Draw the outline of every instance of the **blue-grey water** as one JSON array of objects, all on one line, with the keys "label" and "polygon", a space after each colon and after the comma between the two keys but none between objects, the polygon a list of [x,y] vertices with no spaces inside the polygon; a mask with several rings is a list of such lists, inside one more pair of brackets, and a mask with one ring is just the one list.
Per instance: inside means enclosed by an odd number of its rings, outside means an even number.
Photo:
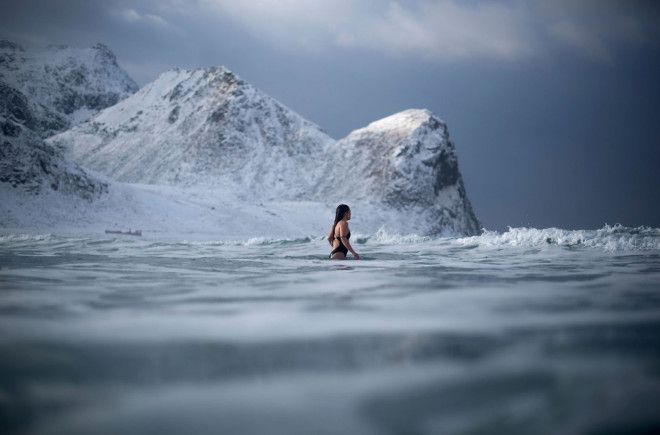
[{"label": "blue-grey water", "polygon": [[289,240],[206,241],[163,240],[146,234],[142,237],[99,235],[2,235],[0,243],[0,432],[38,434],[499,434],[579,434],[660,433],[660,229],[609,227],[591,231],[517,229],[468,238],[429,238],[355,234],[351,241],[363,260],[328,261],[328,245],[320,236]]}]

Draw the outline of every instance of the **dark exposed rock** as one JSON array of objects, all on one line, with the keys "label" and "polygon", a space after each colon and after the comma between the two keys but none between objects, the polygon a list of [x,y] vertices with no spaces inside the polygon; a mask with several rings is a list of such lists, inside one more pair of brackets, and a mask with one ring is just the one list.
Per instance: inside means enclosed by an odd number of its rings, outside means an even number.
[{"label": "dark exposed rock", "polygon": [[[65,161],[61,151],[46,143],[33,132],[20,126],[15,122],[0,116],[0,123],[3,127],[0,145],[0,182],[32,194],[38,194],[48,188],[79,196],[89,201],[108,191],[107,183],[98,181],[77,165]],[[14,134],[10,135],[5,134],[5,129],[9,129]]]},{"label": "dark exposed rock", "polygon": [[[24,51],[23,47],[13,42],[6,40],[0,40],[0,70],[13,71],[18,69],[16,65],[17,61],[21,59],[22,54]],[[0,79],[3,75],[0,72]]]},{"label": "dark exposed rock", "polygon": [[25,51],[23,47],[20,45],[12,41],[2,39],[1,41],[0,39],[0,49],[6,49],[18,51]]},{"label": "dark exposed rock", "polygon": [[65,160],[61,150],[45,143],[35,131],[47,131],[61,128],[66,123],[53,113],[36,120],[32,108],[39,105],[33,105],[23,93],[4,82],[0,81],[0,182],[32,194],[38,194],[48,188],[92,200],[108,190],[108,185],[88,175],[82,168]]},{"label": "dark exposed rock", "polygon": [[168,93],[165,97],[169,97],[169,101],[172,101],[179,98],[180,97],[182,93],[183,87],[181,83],[178,83],[172,90],[172,91]]},{"label": "dark exposed rock", "polygon": [[9,86],[5,83],[0,81],[0,115],[1,115],[13,121],[24,125],[29,128],[34,128],[34,120],[26,97],[19,91]]},{"label": "dark exposed rock", "polygon": [[6,136],[13,137],[15,137],[19,135],[21,131],[21,129],[20,125],[10,122],[4,121],[6,122],[2,122],[2,134]]},{"label": "dark exposed rock", "polygon": [[178,118],[180,109],[180,106],[175,106],[171,111],[168,117],[168,122],[172,124],[176,122]]},{"label": "dark exposed rock", "polygon": [[98,43],[92,47],[97,53],[98,58],[113,65],[117,65],[117,60],[115,55],[106,45],[101,43]]},{"label": "dark exposed rock", "polygon": [[442,150],[437,156],[429,161],[429,159],[421,162],[431,167],[437,175],[433,185],[434,193],[437,193],[444,188],[456,184],[460,176],[456,159],[454,154],[449,154],[446,150]]},{"label": "dark exposed rock", "polygon": [[81,86],[87,82],[87,76],[89,73],[85,65],[79,65],[79,66],[67,72],[63,78],[66,81],[76,86]]},{"label": "dark exposed rock", "polygon": [[[9,104],[16,110],[13,119],[36,131],[40,136],[45,138],[68,128],[85,117],[112,105],[135,92],[138,88],[134,81],[118,66],[115,55],[104,44],[98,44],[90,49],[77,49],[66,46],[52,45],[45,50],[35,49],[25,49],[10,41],[0,41],[0,80],[27,98],[28,110],[13,101]],[[29,113],[31,120],[26,117],[21,121],[19,112]]]},{"label": "dark exposed rock", "polygon": [[222,123],[226,118],[228,114],[229,110],[229,103],[223,103],[216,108],[211,114],[208,119],[211,122],[218,123]]}]

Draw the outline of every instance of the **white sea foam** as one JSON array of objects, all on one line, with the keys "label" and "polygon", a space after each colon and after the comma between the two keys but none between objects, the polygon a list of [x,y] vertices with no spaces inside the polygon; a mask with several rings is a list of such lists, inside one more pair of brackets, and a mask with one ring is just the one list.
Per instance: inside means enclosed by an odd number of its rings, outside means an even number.
[{"label": "white sea foam", "polygon": [[415,233],[403,234],[388,231],[385,226],[382,226],[372,235],[365,237],[365,242],[375,242],[385,244],[405,244],[425,242],[433,239],[428,236],[421,236]]},{"label": "white sea foam", "polygon": [[51,234],[29,234],[20,233],[16,234],[0,234],[0,242],[11,242],[34,241],[40,241],[49,240],[54,236]]},{"label": "white sea foam", "polygon": [[526,247],[534,247],[553,246],[598,248],[609,252],[631,250],[660,250],[660,229],[642,226],[634,228],[624,226],[617,224],[611,226],[606,224],[603,228],[592,230],[568,230],[556,228],[537,229],[524,227],[518,228],[510,228],[504,232],[491,231],[485,230],[483,235],[459,238],[453,242],[463,246],[474,245],[485,247],[501,247],[505,246]]},{"label": "white sea foam", "polygon": [[[414,233],[404,234],[388,230],[384,225],[372,234],[355,232],[350,241],[355,245],[409,245],[433,243],[446,243],[463,247],[498,248],[516,247],[523,248],[546,248],[559,247],[575,249],[598,249],[608,252],[660,250],[660,228],[642,226],[633,228],[615,224],[592,230],[569,230],[557,228],[548,228],[542,229],[522,227],[518,228],[509,227],[507,231],[502,232],[486,230],[479,236],[464,237],[438,237],[422,236]],[[261,246],[324,243],[325,236],[311,235],[300,237],[278,238],[267,235],[234,239],[214,238],[210,240],[182,240],[178,243],[188,246]],[[30,234],[26,233],[0,234],[0,244],[10,245],[23,242],[58,242],[59,236],[49,233]],[[141,243],[143,239],[127,237],[119,237],[125,241]],[[146,234],[147,240],[153,241],[154,235]],[[88,239],[84,237],[75,239],[82,242]],[[118,240],[116,237],[109,237],[108,241]]]}]

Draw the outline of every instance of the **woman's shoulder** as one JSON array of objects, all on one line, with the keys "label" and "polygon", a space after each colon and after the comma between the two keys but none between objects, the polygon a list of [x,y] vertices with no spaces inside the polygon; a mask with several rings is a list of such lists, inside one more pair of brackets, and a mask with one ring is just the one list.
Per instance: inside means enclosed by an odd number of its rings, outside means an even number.
[{"label": "woman's shoulder", "polygon": [[339,229],[348,230],[348,222],[342,220],[337,223],[337,226]]}]

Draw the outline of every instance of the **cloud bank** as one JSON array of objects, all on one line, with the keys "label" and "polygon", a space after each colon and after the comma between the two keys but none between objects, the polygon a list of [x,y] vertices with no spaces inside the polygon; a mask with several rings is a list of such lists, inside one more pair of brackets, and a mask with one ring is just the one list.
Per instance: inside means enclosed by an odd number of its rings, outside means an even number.
[{"label": "cloud bank", "polygon": [[620,43],[642,43],[648,41],[658,20],[648,21],[643,2],[584,1],[572,2],[560,0],[530,2],[517,0],[500,2],[443,0],[388,1],[358,0],[257,0],[248,2],[241,0],[201,0],[201,4],[211,12],[233,20],[254,36],[279,49],[319,51],[333,49],[364,49],[398,57],[407,56],[441,62],[452,62],[476,59],[517,60],[540,54],[552,46],[569,48],[595,59],[612,60],[612,45]]},{"label": "cloud bank", "polygon": [[111,10],[111,14],[116,16],[125,21],[129,23],[140,24],[144,24],[160,26],[164,27],[168,26],[168,22],[161,16],[157,14],[151,13],[139,13],[136,9],[132,8],[125,8],[117,10]]}]

